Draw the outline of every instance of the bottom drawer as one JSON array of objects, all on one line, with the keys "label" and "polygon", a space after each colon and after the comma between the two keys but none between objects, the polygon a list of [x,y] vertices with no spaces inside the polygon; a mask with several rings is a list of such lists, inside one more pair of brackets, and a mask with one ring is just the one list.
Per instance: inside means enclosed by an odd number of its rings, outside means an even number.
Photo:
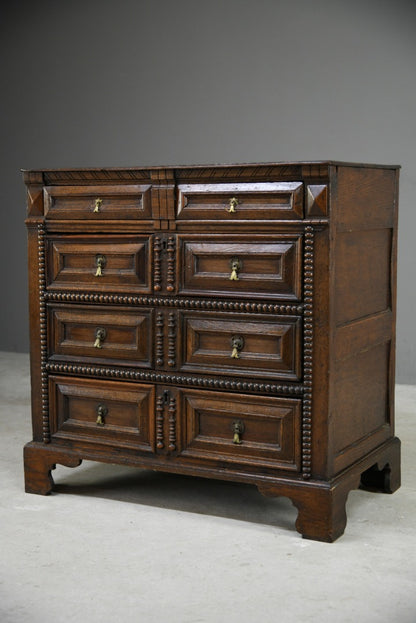
[{"label": "bottom drawer", "polygon": [[247,466],[281,469],[299,471],[301,459],[301,400],[295,399],[247,395],[239,395],[208,391],[180,390],[182,432],[181,456],[212,460],[229,463],[238,463]]},{"label": "bottom drawer", "polygon": [[51,438],[85,441],[120,447],[127,447],[150,452],[154,450],[154,387],[150,385],[142,385],[134,383],[65,377],[51,376],[49,380]]}]

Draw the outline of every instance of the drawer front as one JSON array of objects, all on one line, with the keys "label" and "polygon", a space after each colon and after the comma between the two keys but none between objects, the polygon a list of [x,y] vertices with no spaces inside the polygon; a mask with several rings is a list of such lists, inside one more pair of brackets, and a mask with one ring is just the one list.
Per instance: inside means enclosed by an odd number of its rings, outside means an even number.
[{"label": "drawer front", "polygon": [[205,391],[181,390],[182,426],[182,456],[231,463],[236,463],[248,466],[290,470],[300,471],[301,448],[300,444],[301,400],[244,395]]},{"label": "drawer front", "polygon": [[196,294],[223,295],[229,297],[253,297],[295,300],[301,299],[301,236],[259,238],[255,236],[241,236],[237,237],[208,235],[203,238],[184,237],[182,241],[181,258],[181,273],[180,294]]},{"label": "drawer front", "polygon": [[152,219],[151,196],[151,185],[124,185],[122,186],[57,186],[45,187],[45,211],[47,220],[93,220],[91,221],[130,219]]},{"label": "drawer front", "polygon": [[262,183],[210,184],[198,184],[178,185],[178,208],[177,213],[178,219],[201,220],[220,220],[231,221],[236,220],[299,219],[303,218],[303,184],[299,182],[281,182],[271,183]]},{"label": "drawer front", "polygon": [[300,355],[301,341],[301,323],[299,318],[277,316],[241,315],[222,313],[205,313],[183,312],[181,325],[183,334],[181,340],[183,352],[181,370],[199,373],[224,373],[243,376],[255,376],[265,378],[279,378],[296,381],[301,378],[301,359]]},{"label": "drawer front", "polygon": [[57,236],[48,239],[48,275],[47,286],[48,290],[107,291],[149,293],[152,288],[150,255],[151,251],[151,237],[105,237],[92,235],[88,237]]},{"label": "drawer front", "polygon": [[149,452],[154,451],[154,387],[150,385],[69,377],[50,376],[49,381],[51,439],[62,439],[92,442],[120,447],[127,447]]},{"label": "drawer front", "polygon": [[126,308],[107,308],[88,306],[48,306],[49,315],[50,337],[49,351],[51,359],[75,361],[93,361],[98,363],[117,364],[123,363],[133,366],[150,368],[152,364],[152,340],[153,312],[149,310]]}]

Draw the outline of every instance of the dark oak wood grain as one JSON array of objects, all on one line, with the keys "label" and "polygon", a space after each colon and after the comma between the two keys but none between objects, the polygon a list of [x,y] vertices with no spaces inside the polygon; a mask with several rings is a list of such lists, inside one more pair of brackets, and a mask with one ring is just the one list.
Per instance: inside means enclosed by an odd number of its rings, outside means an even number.
[{"label": "dark oak wood grain", "polygon": [[49,380],[51,424],[51,433],[52,441],[66,440],[71,441],[83,440],[91,444],[98,443],[120,448],[125,446],[134,448],[137,452],[154,450],[154,400],[155,390],[152,385],[125,383],[92,379],[79,379],[51,376]]},{"label": "dark oak wood grain", "polygon": [[[287,300],[299,300],[301,296],[301,238],[294,239],[283,235],[277,236],[230,236],[223,235],[187,236],[180,237],[182,252],[182,267],[179,293],[200,295],[207,291],[213,294],[235,297],[266,298],[281,298]],[[233,273],[234,263],[236,268]]]},{"label": "dark oak wood grain", "polygon": [[208,370],[235,375],[265,378],[284,378],[297,381],[301,379],[301,318],[251,315],[249,319],[244,315],[232,315],[218,312],[212,313],[181,312],[180,318],[182,326],[180,340],[183,349],[181,370],[200,373]]},{"label": "dark oak wood grain", "polygon": [[288,496],[298,509],[297,530],[306,538],[332,542],[343,533],[347,521],[345,505],[350,490],[358,487],[390,493],[400,487],[400,442],[394,435],[394,377],[398,167],[329,161],[320,162],[93,169],[56,169],[23,172],[27,184],[33,440],[24,449],[26,491],[45,495],[53,489],[52,471],[57,463],[75,467],[84,459],[254,484],[266,496]]},{"label": "dark oak wood grain", "polygon": [[49,290],[117,291],[122,292],[151,292],[151,238],[142,236],[116,237],[90,234],[87,239],[85,235],[79,236],[48,236],[47,286]]},{"label": "dark oak wood grain", "polygon": [[45,215],[48,220],[73,220],[91,220],[95,222],[110,219],[153,219],[151,197],[151,186],[119,185],[112,186],[57,186],[45,187],[44,191],[45,201]]},{"label": "dark oak wood grain", "polygon": [[268,182],[264,183],[204,184],[178,185],[178,194],[177,215],[178,219],[203,220],[221,220],[230,221],[250,219],[256,220],[271,219],[295,219],[303,217],[303,186],[301,182]]},{"label": "dark oak wood grain", "polygon": [[[231,463],[247,466],[249,470],[256,468],[300,471],[300,431],[301,401],[296,399],[243,395],[226,394],[191,390],[186,389],[179,392],[182,415],[182,457],[192,457],[204,462]],[[240,433],[240,443],[233,443],[235,422],[243,422],[244,426]]]},{"label": "dark oak wood grain", "polygon": [[151,368],[153,361],[153,310],[125,308],[121,315],[120,308],[84,306],[75,305],[70,307],[62,305],[53,306],[49,304],[49,357],[51,361],[56,360],[92,362],[146,367]]}]

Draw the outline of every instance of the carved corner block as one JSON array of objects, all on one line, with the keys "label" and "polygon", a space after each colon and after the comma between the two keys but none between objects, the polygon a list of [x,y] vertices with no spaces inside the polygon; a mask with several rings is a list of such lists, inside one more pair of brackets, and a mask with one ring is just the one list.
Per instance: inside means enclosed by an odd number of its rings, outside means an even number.
[{"label": "carved corner block", "polygon": [[328,212],[327,207],[327,185],[308,185],[306,193],[307,195],[306,208],[307,216],[326,217]]},{"label": "carved corner block", "polygon": [[43,187],[40,185],[31,185],[27,187],[27,214],[29,217],[36,216],[43,216],[44,212],[44,208]]}]

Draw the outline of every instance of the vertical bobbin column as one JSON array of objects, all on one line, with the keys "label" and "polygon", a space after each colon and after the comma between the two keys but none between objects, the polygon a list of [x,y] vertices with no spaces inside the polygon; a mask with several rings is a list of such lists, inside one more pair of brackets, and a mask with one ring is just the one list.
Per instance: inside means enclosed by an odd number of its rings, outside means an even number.
[{"label": "vertical bobbin column", "polygon": [[158,396],[156,403],[156,438],[157,448],[160,450],[164,448],[164,398],[162,394]]},{"label": "vertical bobbin column", "polygon": [[169,450],[172,452],[176,450],[176,400],[174,396],[170,396],[168,409],[169,417]]},{"label": "vertical bobbin column", "polygon": [[175,265],[176,243],[176,238],[173,236],[169,236],[167,240],[167,292],[174,292],[175,288]]},{"label": "vertical bobbin column", "polygon": [[153,261],[153,287],[156,292],[160,291],[162,286],[161,287],[162,274],[161,263],[162,243],[162,239],[158,236],[154,236],[153,247],[154,256]]},{"label": "vertical bobbin column", "polygon": [[41,381],[42,417],[42,425],[43,443],[50,443],[49,406],[48,383],[47,360],[47,320],[45,296],[46,284],[45,244],[45,229],[43,223],[38,225],[38,241],[39,301],[40,337]]},{"label": "vertical bobbin column", "polygon": [[311,475],[311,454],[312,432],[312,394],[313,380],[312,376],[313,366],[313,288],[314,268],[313,264],[314,252],[314,231],[312,226],[305,227],[304,246],[304,299],[303,366],[304,382],[302,428],[302,470],[304,479],[309,479]]}]

